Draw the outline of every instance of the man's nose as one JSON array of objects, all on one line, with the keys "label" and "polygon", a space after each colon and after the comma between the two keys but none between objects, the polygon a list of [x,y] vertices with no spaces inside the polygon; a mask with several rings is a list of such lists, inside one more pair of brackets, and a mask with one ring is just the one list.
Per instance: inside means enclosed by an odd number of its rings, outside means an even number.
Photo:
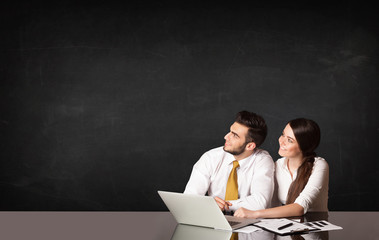
[{"label": "man's nose", "polygon": [[230,133],[227,133],[224,137],[225,140],[229,140],[228,139],[230,135]]}]

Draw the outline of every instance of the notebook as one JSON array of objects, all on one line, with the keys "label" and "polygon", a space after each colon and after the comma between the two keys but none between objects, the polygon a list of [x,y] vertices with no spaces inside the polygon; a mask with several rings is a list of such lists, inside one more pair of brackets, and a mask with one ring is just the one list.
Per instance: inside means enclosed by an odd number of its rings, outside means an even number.
[{"label": "notebook", "polygon": [[254,223],[259,222],[259,220],[255,219],[239,218],[223,214],[213,197],[179,193],[163,191],[158,191],[158,193],[169,210],[179,224],[198,226],[231,231]]}]

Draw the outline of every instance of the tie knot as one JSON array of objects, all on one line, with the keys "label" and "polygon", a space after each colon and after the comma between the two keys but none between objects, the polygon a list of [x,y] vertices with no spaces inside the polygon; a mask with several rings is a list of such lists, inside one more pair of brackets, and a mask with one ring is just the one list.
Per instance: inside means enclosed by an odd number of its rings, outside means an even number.
[{"label": "tie knot", "polygon": [[239,167],[239,163],[236,159],[234,162],[233,160],[233,168],[235,168]]}]

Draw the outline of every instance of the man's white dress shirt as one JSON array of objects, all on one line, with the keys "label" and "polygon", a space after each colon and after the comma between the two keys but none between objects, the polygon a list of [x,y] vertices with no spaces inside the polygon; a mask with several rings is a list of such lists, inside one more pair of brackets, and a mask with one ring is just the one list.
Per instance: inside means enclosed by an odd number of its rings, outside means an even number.
[{"label": "man's white dress shirt", "polygon": [[[313,169],[310,177],[306,185],[300,195],[296,198],[295,202],[304,208],[304,213],[309,212],[323,212],[328,211],[328,194],[329,172],[329,167],[327,162],[323,158],[319,157],[315,157]],[[275,174],[276,179],[275,194],[274,198],[278,198],[278,199],[281,204],[285,204],[289,188],[292,182],[296,179],[297,171],[293,172],[293,179],[291,176],[287,163],[288,160],[285,158],[281,158],[276,161],[275,166],[276,167]]]},{"label": "man's white dress shirt", "polygon": [[[255,149],[254,153],[248,157],[239,161],[240,166],[237,170],[239,200],[228,201],[232,203],[230,210],[234,211],[241,207],[253,210],[266,209],[271,202],[274,189],[274,176],[275,166],[271,157],[267,151],[260,149]],[[233,155],[224,151],[222,147],[218,147],[203,154],[194,166],[191,175],[184,192],[186,194],[208,195],[214,197],[219,197],[225,200],[225,194],[228,177],[233,167],[233,162],[235,159]]]}]

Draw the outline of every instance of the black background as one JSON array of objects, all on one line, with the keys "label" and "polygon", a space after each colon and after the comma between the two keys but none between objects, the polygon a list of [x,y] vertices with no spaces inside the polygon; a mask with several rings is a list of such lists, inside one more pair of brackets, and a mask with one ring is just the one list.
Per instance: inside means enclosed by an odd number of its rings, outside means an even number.
[{"label": "black background", "polygon": [[329,210],[378,210],[378,106],[378,21],[376,8],[347,2],[339,4],[308,4],[204,5],[170,5],[161,3],[115,4],[107,1],[84,4],[65,2],[49,3],[3,2],[0,9],[0,107],[0,210],[84,210],[125,211],[166,210],[156,190],[183,191],[193,165],[206,150],[223,145],[223,139],[239,110],[248,110],[261,114],[266,120],[269,127],[268,137],[262,147],[270,152],[275,161],[278,157],[278,138],[287,121],[299,117],[311,118],[320,124],[323,140],[317,152],[329,162],[330,170]]}]

